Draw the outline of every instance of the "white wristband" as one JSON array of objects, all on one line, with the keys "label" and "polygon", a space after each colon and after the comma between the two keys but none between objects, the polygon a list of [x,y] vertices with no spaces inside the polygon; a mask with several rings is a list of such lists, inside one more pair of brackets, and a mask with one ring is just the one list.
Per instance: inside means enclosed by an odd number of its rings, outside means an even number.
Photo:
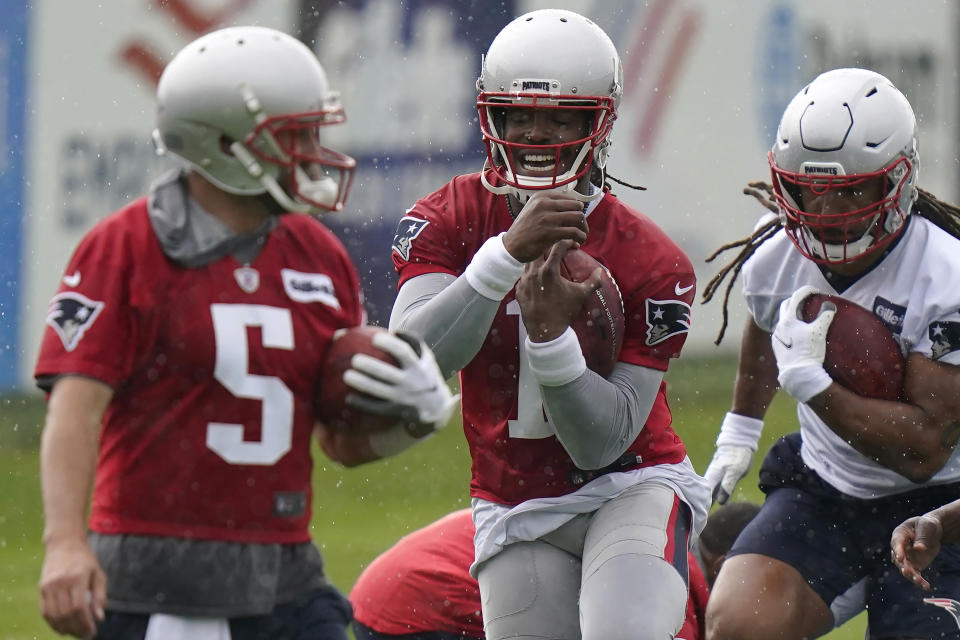
[{"label": "white wristband", "polygon": [[758,447],[758,443],[763,427],[763,420],[746,416],[739,414],[727,412],[721,424],[720,432],[716,441],[716,446],[728,445],[748,447],[755,452]]},{"label": "white wristband", "polygon": [[799,401],[805,403],[820,393],[824,391],[832,384],[833,380],[820,364],[805,364],[782,369],[777,378],[782,388]]},{"label": "white wristband", "polygon": [[471,286],[484,297],[496,301],[501,301],[512,288],[523,273],[524,264],[513,258],[505,248],[502,238],[505,232],[486,240],[465,270],[464,275]]},{"label": "white wristband", "polygon": [[378,457],[385,458],[395,455],[405,450],[430,436],[434,432],[431,432],[419,438],[412,436],[408,431],[403,423],[399,423],[388,430],[371,433],[368,438],[370,448]]},{"label": "white wristband", "polygon": [[540,385],[547,386],[561,386],[573,381],[586,371],[586,363],[576,334],[572,328],[568,327],[560,336],[550,341],[539,343],[533,343],[527,336],[524,346],[532,372]]}]

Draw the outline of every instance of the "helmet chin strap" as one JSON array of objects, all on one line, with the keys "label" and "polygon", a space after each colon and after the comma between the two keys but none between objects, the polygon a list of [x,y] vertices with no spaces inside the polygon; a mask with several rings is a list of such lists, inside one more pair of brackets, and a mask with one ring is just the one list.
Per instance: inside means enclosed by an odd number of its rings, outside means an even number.
[{"label": "helmet chin strap", "polygon": [[249,174],[260,182],[272,197],[278,203],[287,211],[302,213],[310,213],[315,210],[309,203],[297,201],[290,197],[277,181],[275,177],[266,172],[253,154],[239,142],[235,141],[230,144],[230,149],[233,154],[243,165]]},{"label": "helmet chin strap", "polygon": [[[811,252],[818,257],[829,262],[842,262],[852,260],[866,253],[874,247],[878,233],[880,233],[881,227],[887,237],[896,235],[905,223],[905,217],[898,208],[893,208],[877,215],[877,216],[861,237],[855,241],[842,244],[829,244],[820,242],[807,227],[803,227],[801,232]],[[881,215],[885,217],[882,223],[878,220]]]},{"label": "helmet chin strap", "polygon": [[480,174],[480,179],[485,188],[498,195],[512,195],[519,200],[522,206],[534,194],[548,191],[560,193],[567,193],[576,199],[582,202],[587,203],[595,201],[603,196],[603,189],[597,189],[588,195],[583,194],[576,190],[576,183],[572,182],[550,189],[523,189],[508,185],[494,186],[487,180],[485,172],[489,167],[486,161],[484,167]]},{"label": "helmet chin strap", "polygon": [[[310,201],[320,203],[330,203],[326,206],[334,207],[340,191],[338,182],[326,175],[316,179],[311,179],[306,172],[301,166],[297,165],[295,171],[297,182],[297,191],[304,198]],[[343,205],[337,204],[334,210],[340,210]]]},{"label": "helmet chin strap", "polygon": [[[521,204],[525,204],[530,197],[538,192],[549,191],[560,193],[567,193],[581,202],[588,203],[603,197],[602,188],[588,195],[583,194],[576,190],[579,181],[571,181],[555,187],[551,187],[555,179],[551,177],[521,176],[514,173],[509,164],[506,164],[508,175],[512,181],[521,185],[525,183],[532,187],[543,186],[539,188],[524,189],[520,186],[505,184],[501,186],[494,186],[486,179],[486,171],[491,168],[489,158],[484,161],[480,176],[481,182],[486,189],[498,195],[510,194],[517,198]],[[589,145],[584,143],[572,166],[577,168],[582,163],[589,149]],[[565,175],[576,173],[575,169],[571,168]],[[506,151],[500,150],[501,155]]]},{"label": "helmet chin strap", "polygon": [[835,263],[849,261],[855,259],[869,250],[873,244],[876,231],[876,222],[867,229],[860,238],[855,241],[842,244],[831,244],[825,243],[816,238],[812,232],[806,227],[802,227],[802,233],[811,253],[824,260]]}]

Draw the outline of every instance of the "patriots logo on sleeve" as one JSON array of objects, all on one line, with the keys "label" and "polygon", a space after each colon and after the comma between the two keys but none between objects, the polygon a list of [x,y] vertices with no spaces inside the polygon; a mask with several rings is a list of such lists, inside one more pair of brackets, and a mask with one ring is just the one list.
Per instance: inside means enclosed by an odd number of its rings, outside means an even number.
[{"label": "patriots logo on sleeve", "polygon": [[646,299],[646,313],[647,333],[646,346],[652,346],[662,342],[673,336],[688,332],[690,328],[691,309],[689,305],[681,301],[674,300],[662,301]]},{"label": "patriots logo on sleeve", "polygon": [[405,260],[409,260],[409,255],[413,240],[420,234],[429,223],[429,221],[409,216],[405,216],[400,219],[394,238],[392,246],[392,250],[397,253]]},{"label": "patriots logo on sleeve", "polygon": [[929,337],[932,342],[932,357],[936,360],[954,351],[960,350],[960,322],[939,321],[930,324],[928,329]]},{"label": "patriots logo on sleeve", "polygon": [[92,325],[104,307],[104,303],[92,300],[76,292],[65,292],[55,295],[51,301],[46,318],[46,323],[58,334],[67,352],[74,350],[85,333]]}]

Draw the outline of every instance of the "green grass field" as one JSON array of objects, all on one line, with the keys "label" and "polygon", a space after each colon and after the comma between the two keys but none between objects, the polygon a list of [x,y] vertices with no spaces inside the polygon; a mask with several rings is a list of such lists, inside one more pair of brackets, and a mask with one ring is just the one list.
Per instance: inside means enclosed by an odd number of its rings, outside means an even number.
[{"label": "green grass field", "polygon": [[[347,471],[317,456],[312,536],[324,552],[329,578],[346,592],[366,564],[400,537],[454,509],[468,506],[469,457],[461,430],[454,424],[435,437],[396,458]],[[44,406],[38,398],[0,398],[0,564],[0,640],[50,639],[59,637],[48,629],[39,615],[36,586],[42,558],[42,513],[39,490],[37,445]],[[729,406],[734,367],[732,359],[676,361],[668,377],[671,408],[674,412],[675,427],[687,445],[692,460],[701,473],[709,462],[718,425]],[[778,436],[796,427],[793,403],[781,393],[772,406],[761,445],[763,452]],[[862,615],[825,637],[834,640],[862,640],[866,615]],[[756,466],[740,486],[735,499],[763,500],[756,483]]]}]

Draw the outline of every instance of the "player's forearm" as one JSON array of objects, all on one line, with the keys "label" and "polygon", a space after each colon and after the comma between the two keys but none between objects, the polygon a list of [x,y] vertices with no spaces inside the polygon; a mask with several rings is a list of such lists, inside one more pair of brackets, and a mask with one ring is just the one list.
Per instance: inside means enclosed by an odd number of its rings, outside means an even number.
[{"label": "player's forearm", "polygon": [[939,519],[942,529],[942,533],[941,544],[948,544],[960,542],[960,499],[933,510],[929,515]]},{"label": "player's forearm", "polygon": [[[67,539],[85,539],[87,506],[93,481],[98,453],[101,417],[109,397],[109,389],[91,381],[67,378],[56,383],[50,399],[45,427],[42,435],[40,457],[42,494],[45,522],[43,538],[46,544]],[[82,389],[96,384],[106,389],[106,400],[97,392],[96,397],[85,397]]]},{"label": "player's forearm", "polygon": [[318,423],[315,429],[317,439],[322,449],[329,458],[349,468],[376,461],[396,455],[429,437],[434,432],[426,427],[417,432],[401,422],[384,432],[355,434],[334,431]]},{"label": "player's forearm", "polygon": [[926,411],[912,404],[867,398],[852,392],[834,382],[828,389],[813,398],[807,403],[834,432],[857,451],[916,483],[926,482],[943,467],[953,447],[942,440],[945,430]]},{"label": "player's forearm", "polygon": [[442,372],[448,378],[468,364],[478,352],[485,340],[500,305],[499,301],[489,299],[476,291],[463,276],[457,278],[444,274],[427,274],[412,279],[404,284],[397,297],[390,320],[390,329],[408,331],[421,337],[433,351]]},{"label": "player's forearm", "polygon": [[640,433],[656,398],[663,375],[660,371],[618,362],[609,378],[605,379],[589,370],[571,382],[558,386],[540,386],[540,392],[547,412],[556,430],[558,439],[578,467],[584,469],[597,469],[610,465],[623,454]]},{"label": "player's forearm", "polygon": [[737,414],[759,419],[763,418],[778,389],[776,361],[770,345],[770,334],[757,327],[752,319],[748,319],[743,333],[734,390],[731,412]]}]

